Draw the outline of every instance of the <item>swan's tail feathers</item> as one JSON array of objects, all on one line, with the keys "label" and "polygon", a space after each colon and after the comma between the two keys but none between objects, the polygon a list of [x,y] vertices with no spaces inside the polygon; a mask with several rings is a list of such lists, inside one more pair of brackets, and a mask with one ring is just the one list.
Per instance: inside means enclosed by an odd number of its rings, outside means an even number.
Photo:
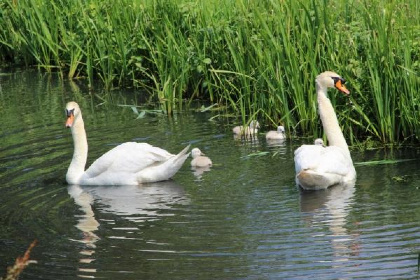
[{"label": "swan's tail feathers", "polygon": [[299,186],[306,190],[314,190],[325,189],[329,187],[340,183],[342,179],[342,176],[338,174],[328,173],[319,173],[313,170],[307,169],[299,172],[296,176],[296,181]]},{"label": "swan's tail feathers", "polygon": [[190,153],[187,153],[190,148],[191,145],[190,144],[184,148],[181,152],[176,155],[176,157],[185,156],[186,156],[184,160],[187,158],[188,158],[188,157]]},{"label": "swan's tail feathers", "polygon": [[188,152],[190,148],[190,145],[186,147],[180,152],[175,156],[170,159],[166,162],[164,164],[168,168],[164,168],[167,170],[166,176],[167,178],[163,180],[167,180],[173,177],[179,170],[182,166],[186,159],[189,157],[190,153]]},{"label": "swan's tail feathers", "polygon": [[186,146],[181,152],[173,156],[164,162],[155,166],[147,168],[147,172],[140,172],[137,177],[138,183],[146,183],[162,181],[168,180],[172,178],[179,170],[182,166],[186,159],[189,157],[190,153],[188,152],[190,145]]},{"label": "swan's tail feathers", "polygon": [[190,148],[190,144],[186,147],[179,153],[173,158],[174,166],[177,166],[177,169],[171,177],[180,169],[187,158],[189,157],[190,153],[191,152],[188,152]]}]

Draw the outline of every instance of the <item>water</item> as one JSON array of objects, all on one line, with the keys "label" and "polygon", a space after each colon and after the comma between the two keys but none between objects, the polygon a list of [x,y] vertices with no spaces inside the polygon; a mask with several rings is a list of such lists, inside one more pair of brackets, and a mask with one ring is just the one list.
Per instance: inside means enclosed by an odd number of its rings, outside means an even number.
[{"label": "water", "polygon": [[[414,148],[387,151],[351,152],[355,162],[411,159],[393,164],[356,166],[358,177],[355,186],[335,187],[325,191],[302,192],[294,184],[293,150],[301,143],[290,141],[271,147],[261,134],[257,143],[234,141],[229,124],[208,120],[217,113],[188,111],[170,117],[149,114],[138,120],[129,107],[120,107],[115,104],[133,104],[141,98],[131,94],[117,93],[105,102],[76,83],[62,81],[34,72],[20,72],[0,76],[0,128],[0,277],[35,238],[38,242],[30,257],[38,262],[26,267],[20,279],[65,279],[88,278],[115,279],[308,279],[419,279],[417,268],[420,249],[420,172],[418,168],[420,149]],[[172,181],[139,186],[99,187],[68,186],[65,181],[65,174],[72,155],[72,142],[69,130],[64,127],[64,107],[66,102],[74,99],[78,101],[83,111],[90,149],[88,164],[118,143],[129,141],[144,141],[176,153],[190,142],[213,159],[214,165],[210,171],[198,172],[190,169],[189,159]]]}]

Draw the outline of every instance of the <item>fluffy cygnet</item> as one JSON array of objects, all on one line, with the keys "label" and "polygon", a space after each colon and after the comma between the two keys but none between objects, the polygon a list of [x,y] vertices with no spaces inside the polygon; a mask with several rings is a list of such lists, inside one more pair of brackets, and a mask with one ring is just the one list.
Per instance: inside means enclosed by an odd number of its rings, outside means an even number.
[{"label": "fluffy cygnet", "polygon": [[266,137],[267,140],[282,140],[286,138],[285,131],[285,130],[283,126],[278,126],[276,131],[271,131],[267,132]]},{"label": "fluffy cygnet", "polygon": [[244,128],[243,126],[237,126],[233,128],[233,133],[236,135],[251,136],[258,133],[258,128],[260,128],[259,122],[255,120],[252,120],[249,125],[249,126]]},{"label": "fluffy cygnet", "polygon": [[324,143],[323,139],[319,138],[317,138],[316,140],[315,138],[314,145],[323,146],[324,147],[325,146]]},{"label": "fluffy cygnet", "polygon": [[206,157],[204,153],[202,153],[200,149],[196,148],[193,148],[191,152],[192,157],[191,166],[196,167],[204,167],[211,166],[212,164],[212,160],[211,162],[210,158]]}]

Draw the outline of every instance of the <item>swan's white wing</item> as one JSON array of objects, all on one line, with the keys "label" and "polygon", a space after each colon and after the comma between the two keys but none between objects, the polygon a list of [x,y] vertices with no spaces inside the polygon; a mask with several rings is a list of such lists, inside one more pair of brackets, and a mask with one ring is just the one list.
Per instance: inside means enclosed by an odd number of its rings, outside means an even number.
[{"label": "swan's white wing", "polygon": [[352,161],[346,155],[342,148],[334,146],[330,146],[326,147],[320,147],[324,149],[323,153],[321,157],[321,162],[317,169],[318,172],[335,174],[345,176],[351,171],[352,165]]},{"label": "swan's white wing", "polygon": [[345,176],[349,172],[351,165],[343,150],[341,148],[333,146],[324,147],[317,145],[303,145],[295,151],[295,165],[296,173],[298,173],[302,170],[306,170],[308,169],[316,171],[320,173],[330,173]]},{"label": "swan's white wing", "polygon": [[84,178],[94,178],[104,173],[117,174],[127,173],[128,174],[134,174],[146,168],[163,162],[174,156],[165,150],[145,143],[128,142],[120,145],[107,152],[95,161],[84,174]]},{"label": "swan's white wing", "polygon": [[302,170],[315,168],[315,167],[319,165],[322,152],[321,146],[309,145],[303,145],[297,149],[294,153],[295,157],[294,157],[296,173],[298,173]]}]

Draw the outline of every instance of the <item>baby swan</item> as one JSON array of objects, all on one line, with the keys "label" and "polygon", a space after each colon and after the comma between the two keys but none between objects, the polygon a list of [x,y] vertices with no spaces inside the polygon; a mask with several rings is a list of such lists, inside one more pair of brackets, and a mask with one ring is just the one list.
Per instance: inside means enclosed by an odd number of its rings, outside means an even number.
[{"label": "baby swan", "polygon": [[211,162],[210,158],[206,157],[204,153],[203,154],[199,148],[195,148],[193,149],[192,149],[191,153],[193,160],[192,158],[191,165],[193,167],[205,167],[212,166],[212,160]]},{"label": "baby swan", "polygon": [[267,140],[284,140],[286,138],[285,134],[285,130],[283,126],[278,126],[276,131],[271,131],[267,132],[266,137]]},{"label": "baby swan", "polygon": [[234,127],[233,129],[233,133],[238,136],[252,136],[257,134],[258,132],[258,128],[260,128],[259,122],[255,120],[252,120],[249,125],[248,127],[238,126]]},{"label": "baby swan", "polygon": [[320,146],[325,147],[323,139],[319,138],[317,138],[316,140],[315,138],[314,145],[316,145]]}]

